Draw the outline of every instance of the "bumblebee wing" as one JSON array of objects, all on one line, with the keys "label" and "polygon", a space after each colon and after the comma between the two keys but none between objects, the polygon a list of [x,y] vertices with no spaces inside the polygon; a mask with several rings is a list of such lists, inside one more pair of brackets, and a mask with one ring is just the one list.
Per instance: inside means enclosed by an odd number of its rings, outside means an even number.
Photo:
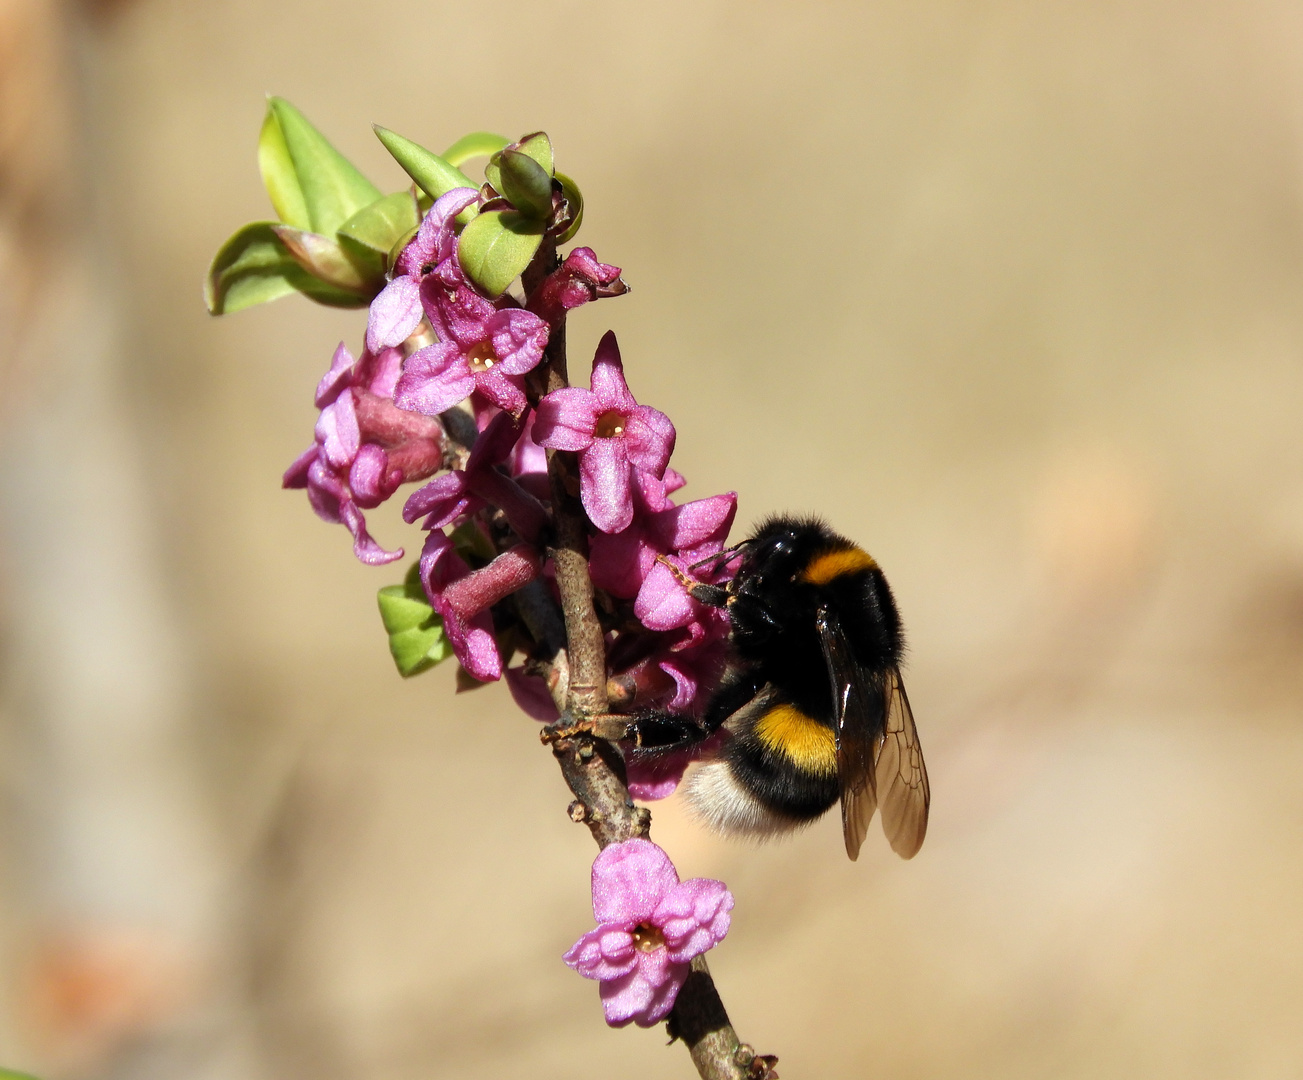
[{"label": "bumblebee wing", "polygon": [[883,729],[883,696],[874,692],[862,667],[855,659],[847,639],[835,615],[826,608],[819,608],[816,621],[833,694],[833,715],[845,845],[849,859],[856,860],[877,805],[874,765]]},{"label": "bumblebee wing", "polygon": [[913,716],[898,668],[892,667],[886,673],[884,689],[886,723],[875,764],[876,791],[881,805],[883,828],[892,847],[903,858],[912,858],[920,848],[926,833],[930,800],[930,787]]}]

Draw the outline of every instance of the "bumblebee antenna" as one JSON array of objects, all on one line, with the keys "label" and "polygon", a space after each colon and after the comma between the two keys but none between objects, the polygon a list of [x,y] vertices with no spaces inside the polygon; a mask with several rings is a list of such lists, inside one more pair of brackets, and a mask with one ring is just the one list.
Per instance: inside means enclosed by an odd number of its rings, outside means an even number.
[{"label": "bumblebee antenna", "polygon": [[748,538],[731,547],[697,561],[689,566],[690,571],[714,561],[726,562],[730,561],[745,547],[754,541]]}]

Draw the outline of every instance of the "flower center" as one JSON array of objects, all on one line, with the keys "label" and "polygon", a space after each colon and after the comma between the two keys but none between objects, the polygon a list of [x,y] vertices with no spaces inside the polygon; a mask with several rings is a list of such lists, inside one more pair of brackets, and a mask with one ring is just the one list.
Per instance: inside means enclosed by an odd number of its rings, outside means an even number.
[{"label": "flower center", "polygon": [[611,438],[622,437],[625,432],[626,416],[618,410],[608,410],[598,417],[595,428],[595,436],[603,438]]},{"label": "flower center", "polygon": [[632,935],[636,948],[641,951],[649,953],[665,945],[665,938],[660,928],[646,923],[642,923],[633,928]]},{"label": "flower center", "polygon": [[472,347],[468,354],[468,364],[472,371],[484,371],[493,367],[499,360],[490,342],[485,341],[479,343]]}]

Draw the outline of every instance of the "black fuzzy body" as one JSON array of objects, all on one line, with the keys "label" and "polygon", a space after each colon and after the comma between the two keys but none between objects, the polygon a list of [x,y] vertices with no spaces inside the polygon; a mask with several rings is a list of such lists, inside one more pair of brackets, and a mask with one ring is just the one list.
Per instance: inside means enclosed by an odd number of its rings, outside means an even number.
[{"label": "black fuzzy body", "polygon": [[733,736],[723,746],[715,768],[726,767],[728,775],[714,774],[709,784],[696,784],[692,792],[699,812],[727,832],[733,812],[708,805],[722,797],[746,801],[746,815],[756,824],[739,826],[742,831],[767,832],[809,823],[837,803],[841,791],[837,770],[825,756],[812,764],[810,755],[797,752],[796,741],[761,737],[775,710],[791,706],[808,720],[834,731],[834,690],[816,622],[821,607],[836,615],[859,665],[871,677],[899,664],[903,648],[900,619],[884,574],[863,551],[816,519],[781,516],[766,520],[743,546],[739,567],[727,590],[693,590],[699,599],[724,602],[730,622],[731,666],[699,720],[667,713],[638,715],[633,726],[634,755],[654,755],[693,744],[726,725]]}]

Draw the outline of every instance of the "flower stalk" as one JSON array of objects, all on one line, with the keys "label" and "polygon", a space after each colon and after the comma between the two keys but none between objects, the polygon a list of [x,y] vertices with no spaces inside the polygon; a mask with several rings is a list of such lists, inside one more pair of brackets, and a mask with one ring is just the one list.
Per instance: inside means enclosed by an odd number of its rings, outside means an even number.
[{"label": "flower stalk", "polygon": [[[631,802],[623,756],[611,742],[579,727],[578,722],[602,717],[608,709],[605,636],[593,602],[593,587],[589,571],[586,519],[578,494],[579,478],[575,452],[549,449],[547,457],[557,545],[550,549],[566,630],[569,679],[565,713],[555,726],[542,732],[575,799],[568,808],[572,820],[587,825],[599,848],[650,835],[651,811]],[[759,1055],[736,1034],[703,955],[691,960],[691,969],[675,1000],[668,1025],[671,1038],[684,1041],[702,1080],[765,1080],[776,1076],[776,1056]],[[543,358],[546,392],[569,388],[563,311],[554,326]],[[543,280],[556,262],[554,245],[543,246],[523,281]]]}]

